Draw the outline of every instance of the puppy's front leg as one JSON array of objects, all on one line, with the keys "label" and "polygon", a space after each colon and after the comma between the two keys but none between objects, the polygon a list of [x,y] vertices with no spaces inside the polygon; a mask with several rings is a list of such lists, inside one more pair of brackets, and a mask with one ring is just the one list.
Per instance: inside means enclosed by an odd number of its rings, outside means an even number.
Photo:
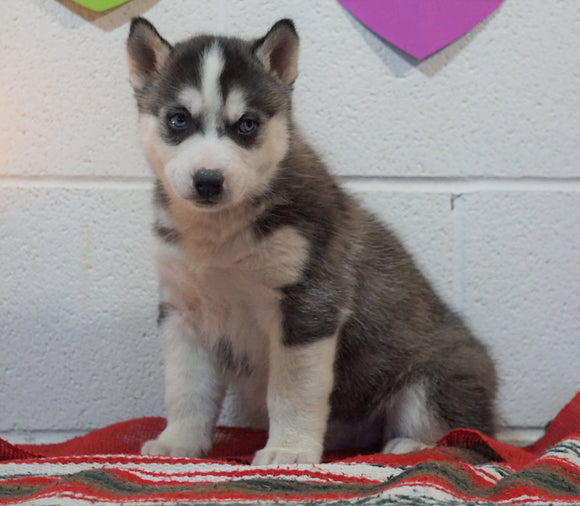
[{"label": "puppy's front leg", "polygon": [[160,330],[163,343],[165,360],[165,399],[168,423],[165,429],[157,439],[146,442],[140,451],[145,454],[187,457],[201,457],[211,448],[213,432],[224,395],[224,385],[212,359],[207,351],[197,344],[194,331],[177,311],[171,311],[161,324]]},{"label": "puppy's front leg", "polygon": [[336,344],[336,336],[331,336],[310,344],[287,346],[277,339],[272,344],[268,385],[269,438],[266,447],[257,453],[252,463],[256,465],[302,463],[319,463],[322,455],[324,438],[330,408],[329,399],[333,384],[333,367]]}]

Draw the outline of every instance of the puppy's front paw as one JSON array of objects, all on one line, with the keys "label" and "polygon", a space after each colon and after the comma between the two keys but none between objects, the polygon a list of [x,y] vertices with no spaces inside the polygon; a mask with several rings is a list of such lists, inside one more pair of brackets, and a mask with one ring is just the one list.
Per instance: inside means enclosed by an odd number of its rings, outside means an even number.
[{"label": "puppy's front paw", "polygon": [[320,462],[321,456],[321,452],[316,450],[298,449],[275,447],[269,448],[267,447],[257,452],[252,462],[252,465],[269,465],[292,464],[315,464]]},{"label": "puppy's front paw", "polygon": [[182,438],[174,438],[164,437],[163,433],[156,439],[147,441],[141,448],[141,454],[146,455],[159,455],[177,457],[198,458],[202,456],[203,452],[198,446],[194,445]]}]

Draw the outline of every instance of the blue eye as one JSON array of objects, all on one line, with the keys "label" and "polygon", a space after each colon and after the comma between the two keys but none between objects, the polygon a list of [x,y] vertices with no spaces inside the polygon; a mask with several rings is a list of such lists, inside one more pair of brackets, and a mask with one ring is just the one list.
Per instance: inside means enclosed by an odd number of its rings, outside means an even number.
[{"label": "blue eye", "polygon": [[184,129],[188,127],[190,123],[190,117],[187,113],[183,112],[179,112],[173,114],[168,117],[168,126],[172,129],[176,130],[180,130]]},{"label": "blue eye", "polygon": [[249,135],[254,133],[258,126],[258,122],[250,117],[243,116],[237,123],[237,130],[239,134],[244,135]]}]

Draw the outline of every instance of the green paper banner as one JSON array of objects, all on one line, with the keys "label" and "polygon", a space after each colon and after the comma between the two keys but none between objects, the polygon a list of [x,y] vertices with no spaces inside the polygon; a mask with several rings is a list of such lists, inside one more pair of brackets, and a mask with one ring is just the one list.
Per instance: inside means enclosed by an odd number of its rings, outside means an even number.
[{"label": "green paper banner", "polygon": [[127,2],[131,0],[71,0],[74,2],[82,6],[97,12],[101,12],[118,6]]}]

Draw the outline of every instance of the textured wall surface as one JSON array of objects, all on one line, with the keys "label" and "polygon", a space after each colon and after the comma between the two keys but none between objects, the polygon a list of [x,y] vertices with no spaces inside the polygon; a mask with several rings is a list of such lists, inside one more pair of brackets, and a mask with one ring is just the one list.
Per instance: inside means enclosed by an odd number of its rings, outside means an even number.
[{"label": "textured wall surface", "polygon": [[366,30],[333,0],[278,2],[262,0],[136,0],[103,15],[90,14],[66,0],[1,0],[0,5],[0,377],[0,430],[84,430],[132,417],[163,414],[162,358],[156,334],[156,286],[151,254],[150,174],[137,141],[135,107],[127,77],[124,44],[131,16],[146,15],[171,42],[200,31],[228,32],[251,36],[262,35],[279,17],[293,17],[302,38],[300,74],[295,93],[296,118],[332,169],[367,206],[393,225],[442,294],[463,314],[497,359],[501,379],[500,406],[506,425],[541,428],[580,386],[580,7],[577,0],[507,0],[497,12],[469,34],[423,62],[414,61]]}]

